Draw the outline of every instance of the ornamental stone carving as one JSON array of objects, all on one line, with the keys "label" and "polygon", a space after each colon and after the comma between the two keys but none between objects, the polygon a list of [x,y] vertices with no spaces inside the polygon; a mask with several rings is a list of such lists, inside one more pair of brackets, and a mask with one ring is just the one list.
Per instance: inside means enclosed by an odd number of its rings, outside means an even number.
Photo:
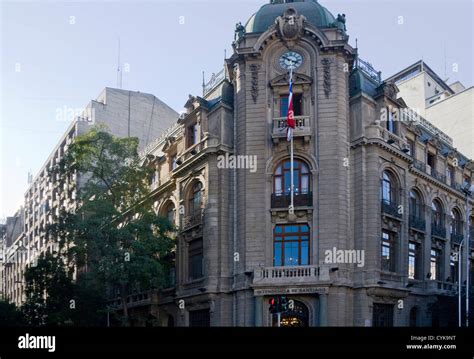
[{"label": "ornamental stone carving", "polygon": [[285,40],[295,40],[301,37],[303,33],[303,25],[306,18],[303,16],[297,13],[296,9],[290,7],[286,10],[284,14],[276,19],[278,33],[281,38]]}]

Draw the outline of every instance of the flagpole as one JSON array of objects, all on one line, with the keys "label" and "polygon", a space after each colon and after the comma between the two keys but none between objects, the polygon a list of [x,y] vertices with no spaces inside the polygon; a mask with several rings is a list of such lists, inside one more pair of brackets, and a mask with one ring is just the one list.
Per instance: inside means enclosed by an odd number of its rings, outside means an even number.
[{"label": "flagpole", "polygon": [[[294,155],[293,136],[293,132],[291,136],[290,147],[290,197],[290,201],[289,214],[293,214],[294,212]],[[290,67],[290,85],[292,82],[292,77],[293,67]]]}]

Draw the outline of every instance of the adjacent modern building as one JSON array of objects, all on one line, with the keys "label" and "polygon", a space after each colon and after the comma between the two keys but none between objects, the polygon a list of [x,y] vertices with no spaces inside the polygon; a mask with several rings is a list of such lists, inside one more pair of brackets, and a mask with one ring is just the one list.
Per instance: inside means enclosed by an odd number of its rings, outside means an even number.
[{"label": "adjacent modern building", "polygon": [[403,98],[407,105],[412,108],[417,110],[421,115],[443,131],[449,133],[453,139],[458,150],[470,158],[474,158],[474,86],[466,87],[458,81],[448,86],[425,62],[419,61],[386,80],[395,83],[399,89],[398,97]]},{"label": "adjacent modern building", "polygon": [[139,148],[143,149],[146,145],[154,140],[176,121],[179,114],[153,95],[144,93],[111,88],[105,88],[98,97],[86,106],[81,116],[74,119],[38,173],[31,181],[25,195],[24,209],[10,219],[16,223],[21,223],[21,235],[15,236],[8,235],[5,244],[5,260],[2,272],[2,285],[9,288],[3,292],[5,297],[19,305],[24,301],[24,286],[23,273],[26,265],[31,265],[42,252],[49,251],[54,251],[54,244],[46,241],[45,231],[48,223],[52,223],[54,216],[59,214],[62,209],[69,210],[76,205],[76,188],[81,185],[81,175],[76,173],[69,173],[66,179],[50,173],[49,169],[58,163],[63,157],[74,138],[87,132],[93,125],[103,125],[113,135],[121,137],[137,137],[139,141]]}]

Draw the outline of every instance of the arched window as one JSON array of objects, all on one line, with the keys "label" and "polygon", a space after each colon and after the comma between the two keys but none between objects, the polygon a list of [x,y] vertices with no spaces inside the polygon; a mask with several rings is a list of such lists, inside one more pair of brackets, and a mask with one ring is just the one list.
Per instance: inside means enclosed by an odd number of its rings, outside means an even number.
[{"label": "arched window", "polygon": [[168,219],[170,223],[175,224],[175,207],[173,203],[171,202],[170,202],[166,205],[165,210],[166,211],[165,214],[166,218]]},{"label": "arched window", "polygon": [[382,181],[381,194],[383,202],[387,203],[388,204],[396,204],[397,202],[397,183],[394,176],[391,172],[387,171],[383,171]]},{"label": "arched window", "polygon": [[418,191],[414,189],[413,188],[410,192],[410,198],[409,205],[410,215],[416,218],[420,218],[420,220],[423,216],[422,211],[422,202],[421,197]]},{"label": "arched window", "polygon": [[451,212],[451,220],[450,229],[451,239],[455,241],[455,242],[459,242],[462,238],[463,229],[462,218],[460,211],[456,208],[453,208]]},{"label": "arched window", "polygon": [[433,227],[439,228],[443,228],[444,226],[443,213],[443,208],[439,200],[435,198],[432,202],[432,223]]},{"label": "arched window", "polygon": [[[291,190],[291,163],[289,159],[282,162],[276,169],[274,173],[274,195],[279,196],[289,194]],[[307,164],[301,160],[295,159],[294,161],[293,168],[294,194],[307,194],[310,190],[310,172]]]},{"label": "arched window", "polygon": [[188,201],[188,212],[191,216],[199,214],[201,210],[202,202],[202,186],[201,182],[195,182],[192,187]]}]

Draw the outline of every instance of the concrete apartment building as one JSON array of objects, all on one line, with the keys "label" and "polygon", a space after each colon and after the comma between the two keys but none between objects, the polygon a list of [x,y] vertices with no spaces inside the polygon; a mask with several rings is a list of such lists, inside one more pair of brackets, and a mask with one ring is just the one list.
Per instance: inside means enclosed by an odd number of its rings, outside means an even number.
[{"label": "concrete apartment building", "polygon": [[422,61],[418,62],[390,77],[387,81],[391,81],[395,83],[399,89],[398,97],[404,99],[407,106],[418,110],[421,115],[443,131],[449,134],[453,139],[458,150],[470,158],[474,158],[474,86],[466,87],[458,81],[449,85],[438,76],[427,64]]},{"label": "concrete apartment building", "polygon": [[[135,293],[128,298],[134,325],[187,326],[275,326],[278,319],[269,312],[269,299],[284,294],[294,303],[293,309],[282,315],[281,326],[431,326],[456,324],[456,316],[446,303],[456,302],[458,279],[457,253],[461,242],[468,237],[467,221],[473,226],[472,197],[468,198],[462,189],[472,182],[473,161],[456,150],[452,138],[425,119],[411,112],[395,83],[382,80],[381,73],[358,57],[356,50],[349,45],[343,15],[335,17],[316,0],[300,1],[273,1],[264,5],[243,25],[237,24],[233,52],[221,71],[206,85],[202,96],[190,96],[185,106],[187,111],[170,131],[143,151],[144,164],[155,169],[151,194],[158,215],[166,216],[178,226],[175,285],[160,292]],[[289,78],[288,63],[300,65],[293,71],[296,127],[295,134],[295,215],[289,215],[289,145],[286,139],[286,117],[288,105]],[[353,255],[363,250],[365,261],[357,263]],[[466,271],[463,264],[462,288],[465,292]],[[256,156],[257,168],[249,166],[252,156]],[[468,254],[472,263],[472,242]],[[233,157],[236,161],[221,161]]]},{"label": "concrete apartment building", "polygon": [[[54,250],[52,242],[46,245],[45,230],[47,224],[53,222],[53,214],[58,215],[62,208],[67,210],[75,207],[76,189],[81,184],[81,174],[71,173],[65,178],[60,178],[49,173],[49,169],[61,160],[74,138],[85,133],[94,125],[105,125],[109,132],[116,136],[123,137],[137,137],[139,141],[139,148],[143,149],[147,144],[158,137],[177,120],[179,114],[153,95],[144,93],[111,88],[105,88],[97,98],[89,102],[82,114],[73,121],[56,146],[38,173],[32,180],[25,194],[24,209],[8,220],[23,222],[21,234],[15,237],[8,236],[5,242],[5,262],[1,268],[2,274],[2,285],[9,288],[4,292],[4,296],[19,306],[24,299],[24,285],[23,272],[26,265],[31,265],[40,253]],[[18,258],[22,259],[20,264]]]}]

